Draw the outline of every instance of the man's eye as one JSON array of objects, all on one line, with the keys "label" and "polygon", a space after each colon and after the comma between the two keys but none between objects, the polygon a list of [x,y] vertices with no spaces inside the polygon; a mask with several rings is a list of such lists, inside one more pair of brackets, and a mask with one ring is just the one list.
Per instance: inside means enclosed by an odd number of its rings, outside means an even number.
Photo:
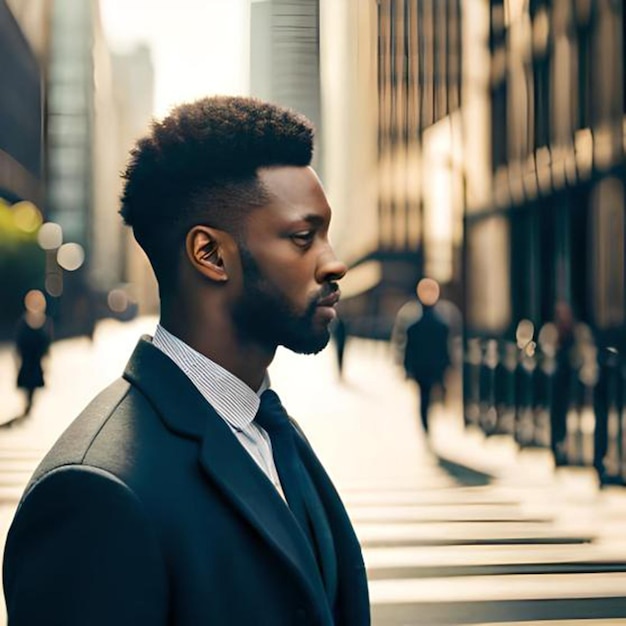
[{"label": "man's eye", "polygon": [[298,245],[303,247],[309,245],[312,241],[314,237],[314,231],[309,230],[307,231],[301,231],[294,233],[291,237],[294,242]]}]

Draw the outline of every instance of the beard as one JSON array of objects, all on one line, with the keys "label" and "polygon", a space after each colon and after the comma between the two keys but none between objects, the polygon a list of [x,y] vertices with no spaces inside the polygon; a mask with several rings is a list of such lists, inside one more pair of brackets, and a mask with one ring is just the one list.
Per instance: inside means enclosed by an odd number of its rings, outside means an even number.
[{"label": "beard", "polygon": [[240,245],[240,253],[244,279],[243,293],[233,306],[233,315],[241,340],[259,343],[272,350],[281,345],[298,354],[314,354],[319,352],[329,343],[330,333],[328,327],[316,325],[314,320],[319,294],[315,294],[310,300],[304,311],[299,312],[292,306],[281,292],[264,278],[254,257],[244,245]]}]

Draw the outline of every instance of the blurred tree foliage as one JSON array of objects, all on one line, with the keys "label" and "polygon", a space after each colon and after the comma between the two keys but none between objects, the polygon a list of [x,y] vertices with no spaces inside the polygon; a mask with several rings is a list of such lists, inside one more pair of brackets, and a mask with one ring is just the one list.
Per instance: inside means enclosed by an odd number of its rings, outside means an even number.
[{"label": "blurred tree foliage", "polygon": [[0,337],[6,338],[11,336],[16,322],[23,310],[23,298],[27,291],[35,288],[43,290],[43,285],[45,278],[45,253],[38,245],[36,231],[28,232],[18,227],[15,222],[14,213],[10,206],[0,199]]}]

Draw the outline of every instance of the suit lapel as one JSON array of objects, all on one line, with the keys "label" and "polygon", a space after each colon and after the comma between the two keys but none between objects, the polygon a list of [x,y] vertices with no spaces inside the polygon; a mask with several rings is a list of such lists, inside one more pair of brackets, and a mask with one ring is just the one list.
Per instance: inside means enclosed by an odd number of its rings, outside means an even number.
[{"label": "suit lapel", "polygon": [[319,562],[328,599],[331,607],[335,604],[337,585],[337,558],[331,529],[320,498],[308,472],[303,467],[303,483],[302,488],[305,494],[305,502],[319,556]]},{"label": "suit lapel", "polygon": [[200,464],[208,479],[221,490],[235,508],[263,538],[272,549],[279,553],[297,575],[318,610],[326,604],[323,587],[315,559],[297,522],[271,483],[238,441],[227,425],[212,408],[184,374],[168,357],[152,345],[149,337],[144,337],[139,341],[123,375],[147,397],[169,429],[178,435],[198,439],[200,443]]},{"label": "suit lapel", "polygon": [[348,624],[352,626],[369,626],[370,622],[369,595],[366,574],[360,545],[341,499],[329,477],[299,428],[297,428],[299,435],[296,439],[301,458],[319,497],[330,525],[336,557],[336,595],[335,612],[338,624]]},{"label": "suit lapel", "polygon": [[311,594],[317,603],[325,596],[316,561],[302,530],[275,488],[229,431],[225,437],[218,432],[223,428],[229,429],[218,416],[207,425],[207,432],[203,439],[200,460],[203,468],[212,481],[219,485],[234,505],[248,520],[272,547],[281,553],[305,580]]}]

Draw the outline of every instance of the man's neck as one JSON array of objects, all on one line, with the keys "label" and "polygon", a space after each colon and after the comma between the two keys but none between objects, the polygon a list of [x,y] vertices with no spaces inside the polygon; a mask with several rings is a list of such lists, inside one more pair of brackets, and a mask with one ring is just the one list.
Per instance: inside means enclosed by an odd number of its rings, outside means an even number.
[{"label": "man's neck", "polygon": [[258,389],[264,380],[267,370],[276,352],[252,343],[242,344],[235,334],[224,328],[213,327],[209,325],[204,326],[201,332],[196,330],[193,324],[177,323],[162,317],[159,323],[165,329],[195,350],[230,372],[253,389]]}]

